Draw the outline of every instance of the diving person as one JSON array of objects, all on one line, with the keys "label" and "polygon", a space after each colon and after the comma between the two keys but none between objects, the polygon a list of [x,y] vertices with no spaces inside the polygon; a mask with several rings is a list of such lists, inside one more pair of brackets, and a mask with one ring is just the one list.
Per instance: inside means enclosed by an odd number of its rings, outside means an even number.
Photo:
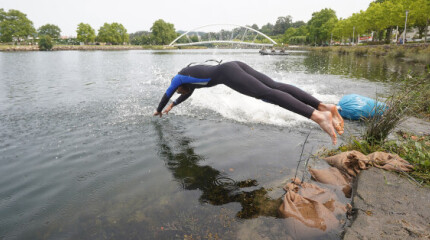
[{"label": "diving person", "polygon": [[217,65],[196,65],[183,68],[172,80],[170,85],[163,96],[153,116],[162,116],[162,111],[176,90],[181,95],[166,108],[163,113],[167,114],[173,107],[178,105],[190,97],[196,88],[202,88],[211,87],[219,84],[223,84],[240,93],[252,97],[274,104],[312,120],[318,124],[331,138],[333,144],[335,145],[337,141],[335,130],[341,135],[344,131],[344,123],[334,104],[326,104],[300,89],[291,85],[277,82],[262,73],[255,70],[243,62],[233,61]]}]

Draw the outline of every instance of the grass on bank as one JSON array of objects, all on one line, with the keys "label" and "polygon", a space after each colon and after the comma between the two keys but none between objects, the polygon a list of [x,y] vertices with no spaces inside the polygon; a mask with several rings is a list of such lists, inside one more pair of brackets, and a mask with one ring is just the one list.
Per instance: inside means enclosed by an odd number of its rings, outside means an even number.
[{"label": "grass on bank", "polygon": [[356,137],[351,137],[348,142],[337,149],[327,153],[327,155],[334,155],[341,152],[356,150],[361,152],[366,155],[378,151],[393,153],[397,154],[404,159],[411,163],[414,167],[414,171],[409,173],[408,174],[420,183],[430,187],[430,136],[418,136],[412,133],[398,132],[396,135],[398,140],[391,140],[376,144],[371,144],[364,140]]},{"label": "grass on bank", "polygon": [[364,130],[361,136],[352,136],[347,139],[346,143],[337,149],[326,153],[332,155],[342,152],[353,150],[359,151],[366,155],[376,151],[380,151],[398,154],[398,155],[412,164],[415,169],[410,175],[418,181],[430,187],[430,135],[419,136],[414,133],[398,132],[396,134],[397,139],[393,140],[387,140],[388,135],[393,132],[396,127],[409,116],[413,115],[426,116],[430,116],[430,86],[429,75],[412,78],[398,83],[394,89],[384,100],[388,108],[379,107],[375,109],[375,113],[374,117],[363,119],[365,126]]}]

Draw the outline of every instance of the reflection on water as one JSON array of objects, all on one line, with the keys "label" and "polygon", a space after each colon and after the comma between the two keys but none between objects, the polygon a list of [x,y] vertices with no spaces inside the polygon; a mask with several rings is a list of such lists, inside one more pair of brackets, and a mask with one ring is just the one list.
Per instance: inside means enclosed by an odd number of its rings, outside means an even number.
[{"label": "reflection on water", "polygon": [[[278,209],[281,203],[281,199],[271,199],[267,194],[267,190],[262,187],[251,191],[242,191],[243,188],[255,187],[259,185],[255,179],[251,179],[240,181],[235,181],[219,171],[209,166],[200,166],[198,163],[205,158],[196,154],[190,145],[191,139],[183,136],[179,137],[176,135],[183,135],[173,131],[169,131],[159,123],[154,123],[160,142],[156,145],[160,147],[159,153],[165,161],[167,166],[171,171],[176,180],[180,183],[183,188],[189,190],[199,190],[203,192],[198,201],[215,205],[222,205],[238,201],[243,209],[235,215],[240,218],[252,218],[260,216],[278,216]],[[169,142],[164,137],[165,133],[171,135],[177,142]]]},{"label": "reflection on water", "polygon": [[402,62],[396,59],[380,57],[355,56],[352,54],[343,54],[331,53],[327,54],[319,53],[310,53],[305,59],[303,63],[306,67],[308,72],[313,73],[339,75],[341,75],[359,79],[367,79],[371,81],[380,81],[385,82],[403,80],[408,73],[412,72],[416,74],[421,74],[425,72],[425,65],[419,64],[413,64],[406,62]]},{"label": "reflection on water", "polygon": [[[426,65],[418,63],[403,62],[396,59],[384,57],[364,56],[356,56],[352,54],[322,53],[318,52],[309,52],[304,55],[303,53],[292,53],[292,55],[275,63],[277,69],[290,72],[297,72],[298,70],[309,74],[328,74],[332,75],[345,76],[349,78],[364,79],[374,82],[391,82],[405,79],[408,74],[413,74],[420,75],[426,72]],[[292,61],[290,60],[296,58],[298,59],[302,57],[303,61]]]}]

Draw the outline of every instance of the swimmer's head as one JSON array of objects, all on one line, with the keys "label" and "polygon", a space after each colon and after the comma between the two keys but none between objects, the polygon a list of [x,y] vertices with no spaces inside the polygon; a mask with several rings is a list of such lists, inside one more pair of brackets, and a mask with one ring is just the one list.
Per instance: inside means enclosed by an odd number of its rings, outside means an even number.
[{"label": "swimmer's head", "polygon": [[176,91],[177,93],[182,94],[188,94],[191,90],[188,86],[182,85],[178,87]]}]

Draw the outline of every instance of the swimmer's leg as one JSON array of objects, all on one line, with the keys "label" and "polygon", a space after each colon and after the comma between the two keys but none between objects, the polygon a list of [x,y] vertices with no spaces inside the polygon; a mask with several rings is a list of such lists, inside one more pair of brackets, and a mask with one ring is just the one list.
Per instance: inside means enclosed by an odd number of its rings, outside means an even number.
[{"label": "swimmer's leg", "polygon": [[344,123],[343,119],[340,115],[335,105],[333,104],[325,104],[320,101],[306,92],[296,87],[291,85],[278,82],[275,81],[270,78],[262,73],[255,70],[246,64],[242,62],[234,62],[239,65],[244,71],[253,76],[264,84],[272,88],[280,90],[290,94],[294,97],[320,111],[329,111],[332,115],[333,122],[332,124],[336,131],[341,135],[344,131]]},{"label": "swimmer's leg", "polygon": [[223,79],[221,83],[225,85],[242,94],[266,101],[279,106],[293,112],[301,115],[307,118],[311,118],[312,113],[315,109],[308,105],[302,102],[291,95],[287,93],[277,89],[270,88],[254,77],[243,70],[235,64],[224,64],[221,74],[224,75],[219,79]]},{"label": "swimmer's leg", "polygon": [[292,85],[278,82],[275,81],[266,75],[262,73],[257,71],[243,62],[236,61],[235,63],[243,70],[261,82],[265,85],[271,88],[277,89],[287,93],[291,95],[300,101],[314,108],[314,109],[318,109],[318,105],[322,102],[317,99],[308,93]]},{"label": "swimmer's leg", "polygon": [[271,103],[315,121],[331,137],[333,145],[337,143],[337,138],[332,124],[333,120],[331,112],[325,111],[319,111],[297,99],[288,93],[277,89],[271,88],[260,81],[242,69],[237,69],[235,65],[230,66],[226,65],[222,74],[224,75],[222,83],[236,91],[248,96],[267,101]]}]

